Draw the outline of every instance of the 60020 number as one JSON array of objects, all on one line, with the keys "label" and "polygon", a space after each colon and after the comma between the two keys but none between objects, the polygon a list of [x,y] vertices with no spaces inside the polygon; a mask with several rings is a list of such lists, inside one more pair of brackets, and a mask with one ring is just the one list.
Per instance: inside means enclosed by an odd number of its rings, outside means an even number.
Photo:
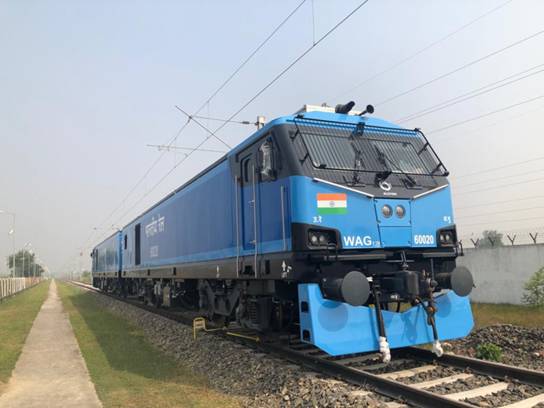
[{"label": "60020 number", "polygon": [[414,243],[417,244],[425,244],[429,245],[430,244],[434,244],[434,236],[432,235],[414,235]]}]

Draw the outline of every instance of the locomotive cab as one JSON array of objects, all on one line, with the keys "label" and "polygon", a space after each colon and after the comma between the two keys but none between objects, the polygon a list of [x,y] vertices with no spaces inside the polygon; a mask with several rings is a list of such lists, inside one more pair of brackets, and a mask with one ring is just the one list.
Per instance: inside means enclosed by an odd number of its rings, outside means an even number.
[{"label": "locomotive cab", "polygon": [[[275,134],[283,136],[284,151],[290,154],[291,189],[292,211],[292,241],[297,277],[309,285],[299,285],[299,305],[304,311],[312,293],[318,297],[313,308],[328,310],[334,306],[344,305],[355,308],[372,306],[374,316],[364,318],[377,329],[379,335],[374,337],[387,360],[389,346],[385,320],[395,318],[388,313],[400,313],[401,304],[407,304],[418,311],[424,311],[426,327],[414,323],[420,333],[430,333],[436,354],[441,354],[440,340],[441,322],[437,324],[437,313],[451,306],[452,301],[460,301],[466,313],[469,294],[473,285],[472,274],[465,268],[455,266],[455,259],[461,252],[455,228],[447,170],[420,129],[404,129],[387,122],[354,114],[316,111],[310,107],[296,114],[291,121]],[[317,344],[312,338],[324,320],[316,317],[312,322],[301,312],[301,337],[307,341]],[[461,337],[470,330],[472,319],[469,308],[459,332]],[[340,353],[362,351],[360,344],[354,348],[342,347]],[[395,347],[403,345],[403,334],[392,341]],[[445,294],[449,288],[454,292],[450,295]],[[329,347],[328,352],[334,354],[333,348]],[[450,334],[441,338],[452,338]]]}]

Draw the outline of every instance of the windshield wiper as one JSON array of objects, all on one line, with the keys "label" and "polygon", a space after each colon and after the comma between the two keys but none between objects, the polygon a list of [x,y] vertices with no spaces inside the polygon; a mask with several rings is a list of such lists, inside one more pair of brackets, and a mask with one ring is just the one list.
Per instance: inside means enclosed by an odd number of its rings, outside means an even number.
[{"label": "windshield wiper", "polygon": [[349,183],[353,186],[360,184],[363,186],[366,184],[362,183],[361,182],[358,172],[358,168],[360,168],[364,167],[362,159],[362,154],[360,150],[355,147],[352,142],[352,147],[355,153],[352,178],[351,182]]},{"label": "windshield wiper", "polygon": [[[413,177],[401,169],[397,164],[387,157],[383,151],[378,147],[374,146],[376,151],[378,155],[378,161],[387,168],[387,171],[381,173],[388,173],[386,177],[379,180],[384,181],[392,172],[388,164],[392,165],[395,169],[397,171],[403,175],[406,179],[407,184],[409,184],[409,187],[413,187],[417,185],[417,183]],[[375,177],[378,178],[378,173]]]}]

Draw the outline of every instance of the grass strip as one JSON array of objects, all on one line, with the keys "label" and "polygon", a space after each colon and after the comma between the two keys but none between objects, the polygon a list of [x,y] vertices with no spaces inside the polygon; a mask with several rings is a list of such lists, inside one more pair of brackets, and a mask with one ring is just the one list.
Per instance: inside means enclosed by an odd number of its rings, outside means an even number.
[{"label": "grass strip", "polygon": [[23,348],[26,338],[39,311],[47,295],[50,281],[46,281],[13,296],[0,302],[0,392],[9,379]]},{"label": "grass strip", "polygon": [[96,296],[81,289],[64,283],[59,283],[57,287],[65,309],[68,314],[86,364],[99,397],[105,408],[114,407],[236,407],[238,403],[235,398],[223,394],[210,388],[205,378],[194,373],[152,346],[145,338],[142,330],[127,321],[109,312],[97,302]]},{"label": "grass strip", "polygon": [[484,327],[495,324],[510,324],[525,327],[536,328],[540,328],[544,327],[544,308],[535,307],[520,305],[472,303],[472,309],[476,328]]}]

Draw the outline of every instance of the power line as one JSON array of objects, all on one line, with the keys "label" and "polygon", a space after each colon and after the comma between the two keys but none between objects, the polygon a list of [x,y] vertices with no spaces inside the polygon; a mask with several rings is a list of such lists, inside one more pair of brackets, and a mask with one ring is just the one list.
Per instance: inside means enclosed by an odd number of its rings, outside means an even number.
[{"label": "power line", "polygon": [[254,50],[235,70],[211,95],[197,112],[197,113],[219,93],[240,71],[262,48],[283,26],[302,6],[307,0],[302,0],[284,19]]},{"label": "power line", "polygon": [[502,108],[471,118],[464,120],[442,127],[443,128],[434,129],[426,134],[434,134],[439,133],[445,130],[467,123],[481,119],[494,114],[509,110],[514,108],[534,101],[540,99],[544,97],[544,95],[541,95],[510,105],[506,107]]},{"label": "power line", "polygon": [[255,124],[250,121],[241,121],[229,120],[221,118],[212,117],[208,116],[192,115],[189,117],[194,118],[196,118],[205,120],[209,120],[223,122],[246,125],[251,125]]},{"label": "power line", "polygon": [[461,193],[456,193],[457,196],[472,193],[480,193],[480,192],[492,190],[504,187],[515,186],[534,182],[543,181],[544,177],[522,181],[515,183],[511,183],[499,185],[481,189],[467,191],[459,192]]},{"label": "power line", "polygon": [[480,217],[490,215],[494,215],[513,212],[522,211],[539,210],[544,209],[543,205],[537,207],[520,208],[518,209],[505,210],[494,212],[489,212],[471,215],[461,216],[457,216],[456,219],[463,219],[467,218]]},{"label": "power line", "polygon": [[544,33],[544,30],[542,30],[529,36],[523,38],[500,49],[471,61],[455,69],[416,86],[386,99],[378,103],[379,106],[384,105],[390,102],[424,87],[438,81],[485,60],[501,53],[507,50],[519,45],[540,35]]},{"label": "power line", "polygon": [[540,216],[538,217],[520,218],[516,219],[504,220],[498,220],[486,222],[481,222],[469,224],[463,224],[462,223],[463,227],[468,227],[478,225],[493,224],[504,223],[517,222],[526,221],[530,221],[539,219],[540,220],[544,220],[544,216]]},{"label": "power line", "polygon": [[[215,138],[224,144],[224,145],[230,149],[232,147],[229,145],[216,135],[216,132],[211,131],[205,126],[197,120],[196,120],[194,116],[192,117],[186,112],[183,109],[176,105],[175,108],[180,111],[185,115],[192,120],[200,127],[208,133],[210,137],[214,137]],[[231,120],[227,120],[223,122],[223,125],[229,122]]]},{"label": "power line", "polygon": [[[248,106],[263,93],[276,82],[286,73],[324,40],[353,15],[361,8],[368,3],[369,0],[365,0],[349,13],[334,26],[317,40],[313,42],[311,46],[308,48],[272,79],[272,80],[261,89],[240,108],[227,119],[231,120],[236,116]],[[214,131],[217,132],[223,128],[226,125],[224,124]]]},{"label": "power line", "polygon": [[543,106],[528,110],[524,110],[523,112],[498,120],[492,123],[487,124],[471,130],[467,130],[460,134],[455,138],[451,138],[439,141],[441,143],[445,143],[453,141],[457,141],[458,137],[463,137],[471,134],[478,133],[486,129],[503,123],[508,121],[509,122],[518,120],[528,115],[533,114],[542,110],[544,106]]},{"label": "power line", "polygon": [[359,88],[365,84],[379,77],[384,74],[389,72],[409,61],[419,55],[441,43],[472,25],[478,21],[495,12],[513,1],[509,0],[505,2],[481,15],[465,24],[441,38],[401,60],[393,64],[387,68],[367,78],[353,87],[332,99],[335,100]]},{"label": "power line", "polygon": [[533,162],[544,160],[544,156],[541,156],[536,158],[515,162],[501,166],[490,168],[475,172],[466,174],[460,176],[452,177],[452,179],[458,179],[472,176],[476,175],[480,175],[486,173],[513,167]]},{"label": "power line", "polygon": [[435,105],[399,119],[395,120],[396,123],[401,123],[434,113],[460,103],[488,93],[506,86],[510,85],[538,74],[544,72],[544,69],[526,75],[519,78],[508,81],[510,79],[531,71],[537,68],[544,66],[544,64],[540,64],[529,69],[525,70],[489,84]]},{"label": "power line", "polygon": [[[164,150],[170,151],[171,150],[192,150],[195,148],[191,147],[170,146],[164,145],[148,144],[145,146],[150,147],[154,147],[158,149],[159,151]],[[227,152],[223,150],[209,149],[199,149],[199,151],[204,152],[222,153],[226,153]]]},{"label": "power line", "polygon": [[[504,234],[522,233],[525,232],[538,232],[538,230],[543,229],[544,229],[544,226],[538,226],[534,227],[530,227],[517,229],[513,229],[501,230],[500,232]],[[465,237],[464,238],[468,239],[471,237]]]},{"label": "power line", "polygon": [[[209,133],[210,137],[213,137],[220,142],[230,149],[231,148],[233,148],[221,138],[216,135],[215,132],[212,132],[206,127],[197,120],[196,120],[195,116],[191,116],[178,106],[176,104],[175,108],[183,113],[187,116],[188,120],[192,120],[193,121],[200,127]],[[223,121],[223,127],[225,124],[230,122],[230,120],[231,119]]]},{"label": "power line", "polygon": [[[264,46],[285,24],[302,6],[307,0],[302,0],[272,31],[242,62],[217,89],[213,92],[193,115],[198,115],[204,108],[241,70]],[[100,225],[102,226],[124,205],[126,201],[147,177],[150,173],[162,159],[166,153],[164,150],[151,165],[137,182],[130,190],[122,200],[120,204],[114,209]],[[171,146],[186,128],[190,122],[189,119],[176,133],[174,137],[168,141],[167,146]],[[90,241],[94,234],[91,234],[85,242]]]},{"label": "power line", "polygon": [[502,204],[514,202],[521,202],[525,200],[541,199],[544,198],[544,195],[535,195],[537,196],[521,197],[517,197],[514,199],[505,200],[499,201],[494,201],[490,203],[476,204],[468,206],[456,207],[455,206],[455,210],[461,210],[474,208],[481,207],[486,207],[498,204]]},{"label": "power line", "polygon": [[[364,0],[354,9],[323,35],[287,66],[253,96],[226,120],[229,121],[235,117],[268,89],[301,60],[311,51],[335,31],[361,8],[369,2],[369,0]],[[181,164],[194,152],[192,151],[179,161],[132,206],[119,218],[122,218],[144,199],[159,185]],[[200,143],[195,148],[195,150],[200,148],[208,140],[227,125],[228,122],[223,122],[215,131],[209,131],[210,134]],[[201,127],[205,128],[202,124]]]},{"label": "power line", "polygon": [[463,188],[470,187],[476,185],[488,183],[506,179],[511,178],[521,177],[527,175],[533,175],[533,174],[542,172],[544,169],[536,169],[538,170],[534,170],[516,174],[498,177],[494,177],[490,179],[479,181],[472,183],[467,184],[463,184],[458,187],[456,187],[456,191],[459,188]]}]

